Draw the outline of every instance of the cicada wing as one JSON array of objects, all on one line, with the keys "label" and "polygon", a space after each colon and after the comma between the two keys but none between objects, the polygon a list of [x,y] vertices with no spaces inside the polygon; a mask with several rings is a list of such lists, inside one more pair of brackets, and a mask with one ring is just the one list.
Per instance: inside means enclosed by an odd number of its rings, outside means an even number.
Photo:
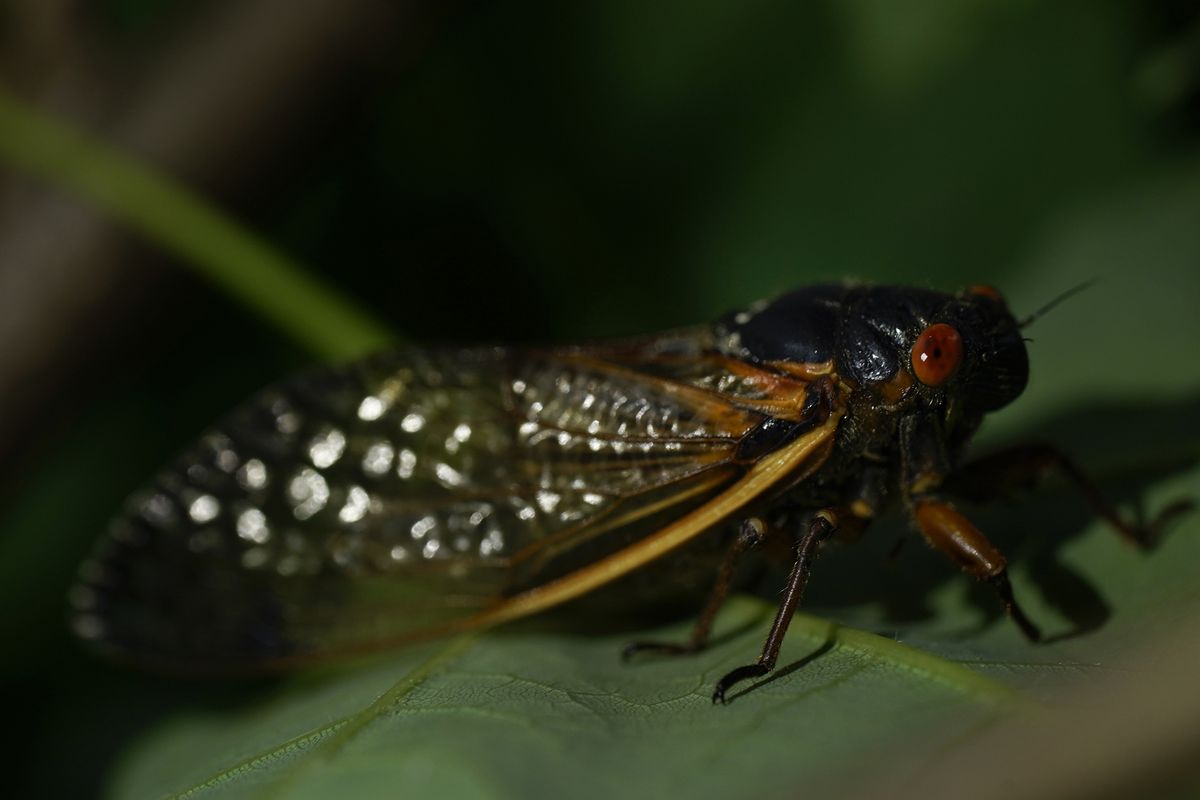
[{"label": "cicada wing", "polygon": [[[764,417],[693,379],[704,370],[689,366],[686,381],[643,370],[636,361],[662,362],[658,348],[615,365],[583,349],[540,353],[494,349],[428,351],[412,349],[316,373],[266,391],[211,431],[131,502],[85,566],[73,596],[76,632],[120,658],[180,670],[243,670],[378,647],[474,618],[508,597],[620,550],[715,496],[735,480],[742,469],[733,463],[738,444]],[[671,344],[673,358],[682,365],[700,344],[683,336]]]}]

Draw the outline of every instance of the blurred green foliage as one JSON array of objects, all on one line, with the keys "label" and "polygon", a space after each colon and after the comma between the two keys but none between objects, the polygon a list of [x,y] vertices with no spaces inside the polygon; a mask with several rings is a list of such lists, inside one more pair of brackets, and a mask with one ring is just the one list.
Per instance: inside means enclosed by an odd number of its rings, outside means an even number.
[{"label": "blurred green foliage", "polygon": [[[1196,298],[1189,226],[1198,194],[1194,21],[1172,3],[922,1],[900,7],[882,0],[803,3],[468,4],[440,12],[420,57],[378,65],[310,127],[279,143],[290,155],[288,167],[236,201],[231,212],[415,341],[554,341],[639,332],[690,323],[794,285],[845,275],[950,288],[983,281],[1006,289],[1018,309],[1032,308],[1078,278],[1117,276],[1116,286],[1187,287],[1162,293],[1172,314],[1189,315]],[[153,331],[105,373],[0,495],[0,601],[6,607],[4,681],[23,744],[11,754],[25,767],[17,782],[32,796],[79,796],[95,790],[115,757],[159,718],[246,702],[258,686],[196,686],[146,677],[96,663],[77,651],[62,626],[63,597],[75,566],[123,498],[203,427],[255,389],[312,358],[210,288],[167,298]],[[1198,376],[1170,365],[1171,348],[1123,380],[1093,347],[1156,327],[1164,317],[1157,290],[1100,299],[1080,298],[1036,329],[1036,349],[1060,348],[1053,372],[1036,371],[1029,401],[1007,419],[1010,432],[1085,398],[1098,403],[1194,398]],[[183,19],[195,2],[109,2],[98,36],[149,48],[156,23]],[[1120,467],[1121,453],[1099,455]],[[1155,445],[1181,447],[1165,435]]]}]

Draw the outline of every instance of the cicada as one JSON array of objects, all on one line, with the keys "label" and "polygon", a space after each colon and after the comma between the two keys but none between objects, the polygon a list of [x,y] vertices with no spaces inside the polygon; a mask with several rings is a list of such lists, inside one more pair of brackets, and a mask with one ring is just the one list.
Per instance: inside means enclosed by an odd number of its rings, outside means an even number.
[{"label": "cicada", "polygon": [[1020,323],[995,289],[979,286],[954,294],[922,289],[846,283],[808,287],[723,317],[713,324],[630,340],[573,347],[443,349],[406,347],[353,364],[317,371],[266,390],[226,418],[130,501],[85,566],[71,596],[77,635],[115,657],[155,668],[221,672],[275,668],[467,629],[481,629],[548,609],[640,573],[668,585],[690,551],[704,553],[712,589],[689,640],[679,643],[638,642],[625,652],[689,653],[703,648],[741,557],[766,543],[782,544],[792,563],[776,617],[758,661],[728,673],[715,687],[714,700],[723,700],[732,684],[770,672],[821,545],[836,534],[857,534],[890,505],[899,507],[926,541],[974,578],[990,583],[1007,613],[1031,641],[1040,634],[1013,597],[1005,558],[951,501],[956,494],[977,500],[1051,467],[1078,483],[1095,509],[1135,544],[1152,542],[1157,527],[1123,521],[1068,459],[1048,445],[1022,448],[963,464],[964,449],[986,416],[1020,396],[1030,372]]}]

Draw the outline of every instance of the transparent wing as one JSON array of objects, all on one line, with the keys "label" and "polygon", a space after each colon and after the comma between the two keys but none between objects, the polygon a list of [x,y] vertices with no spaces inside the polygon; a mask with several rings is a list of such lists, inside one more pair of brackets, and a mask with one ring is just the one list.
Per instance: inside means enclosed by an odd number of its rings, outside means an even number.
[{"label": "transparent wing", "polygon": [[722,492],[746,469],[736,458],[739,445],[786,398],[803,395],[804,383],[725,362],[709,354],[703,334],[682,334],[621,347],[547,351],[406,349],[349,366],[322,371],[267,390],[230,416],[133,499],[85,567],[72,596],[76,632],[118,657],[176,669],[233,670],[369,648],[446,625],[628,546]]}]

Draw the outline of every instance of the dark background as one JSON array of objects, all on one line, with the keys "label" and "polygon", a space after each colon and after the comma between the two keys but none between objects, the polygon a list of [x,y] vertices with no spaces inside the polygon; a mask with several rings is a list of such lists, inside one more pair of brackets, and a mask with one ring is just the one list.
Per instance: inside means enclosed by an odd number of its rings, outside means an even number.
[{"label": "dark background", "polygon": [[[418,341],[560,341],[639,332],[699,321],[795,284],[846,276],[947,287],[1017,280],[1040,234],[1069,211],[1195,161],[1200,135],[1200,16],[1185,2],[844,2],[491,4],[283,0],[10,0],[0,5],[0,86],[173,175],[342,290],[404,337]],[[84,206],[0,166],[0,600],[4,629],[3,685],[19,786],[45,797],[88,794],[129,737],[180,705],[237,701],[247,687],[184,687],[98,664],[77,651],[64,629],[64,596],[75,567],[124,497],[208,423],[254,390],[315,358],[175,261]]]}]

